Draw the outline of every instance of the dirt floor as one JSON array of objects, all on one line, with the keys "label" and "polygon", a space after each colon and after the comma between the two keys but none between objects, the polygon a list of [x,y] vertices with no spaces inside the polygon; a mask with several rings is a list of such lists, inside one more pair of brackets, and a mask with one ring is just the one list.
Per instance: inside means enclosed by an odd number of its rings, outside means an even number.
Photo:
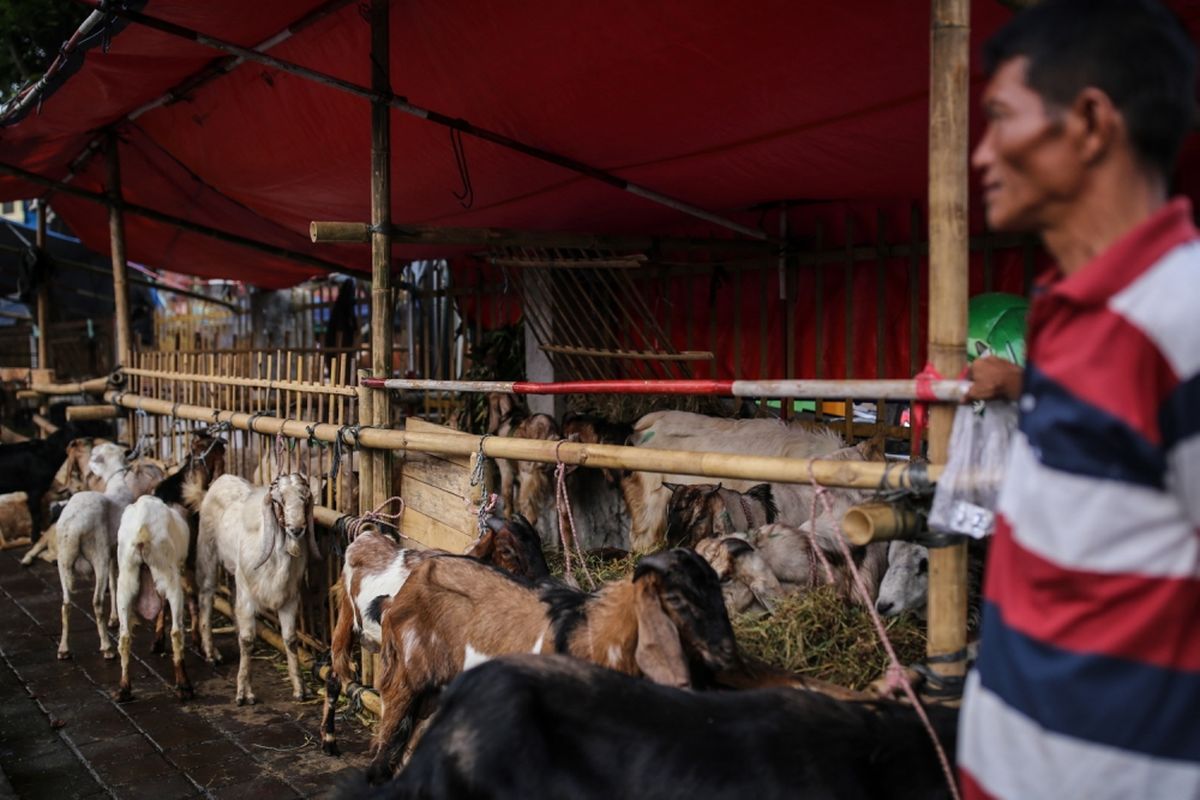
[{"label": "dirt floor", "polygon": [[260,642],[253,668],[253,687],[259,703],[241,709],[234,704],[237,646],[234,634],[217,635],[216,644],[226,660],[216,668],[206,664],[188,639],[187,668],[196,691],[196,699],[183,705],[173,697],[171,658],[150,653],[150,632],[145,625],[135,634],[131,672],[135,701],[119,705],[111,699],[120,675],[119,661],[105,661],[100,655],[95,626],[91,618],[91,579],[78,580],[70,631],[73,661],[57,661],[61,590],[55,566],[38,560],[29,569],[19,566],[20,550],[0,553],[0,798],[153,798],[159,800],[194,797],[271,799],[327,796],[335,785],[356,779],[367,762],[368,731],[357,720],[338,718],[338,735],[343,757],[333,759],[320,752],[318,727],[322,704],[315,681],[308,684],[313,701],[294,703],[278,652]]}]

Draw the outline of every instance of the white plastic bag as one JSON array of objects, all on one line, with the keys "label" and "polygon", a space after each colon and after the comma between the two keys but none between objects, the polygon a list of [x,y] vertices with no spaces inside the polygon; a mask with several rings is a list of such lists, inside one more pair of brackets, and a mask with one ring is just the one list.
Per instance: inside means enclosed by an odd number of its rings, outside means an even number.
[{"label": "white plastic bag", "polygon": [[1014,404],[1004,401],[993,401],[982,404],[981,409],[966,405],[958,407],[951,433],[948,462],[936,488],[929,518],[930,529],[941,533],[962,534],[981,539],[993,533],[995,508],[1008,460],[1010,442],[1017,423],[1017,412]]}]

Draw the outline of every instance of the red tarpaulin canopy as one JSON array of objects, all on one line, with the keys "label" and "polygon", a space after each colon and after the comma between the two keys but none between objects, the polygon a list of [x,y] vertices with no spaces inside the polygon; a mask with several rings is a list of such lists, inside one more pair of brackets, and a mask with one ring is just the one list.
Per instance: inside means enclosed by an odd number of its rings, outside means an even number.
[{"label": "red tarpaulin canopy", "polygon": [[[896,207],[889,233],[908,241],[908,204],[924,202],[927,182],[929,15],[926,4],[902,0],[818,3],[771,0],[742,5],[712,0],[480,3],[462,0],[411,0],[391,6],[392,90],[414,103],[596,167],[704,209],[777,233],[774,215],[763,219],[758,206],[783,200],[841,204],[837,208]],[[322,259],[349,270],[370,271],[369,249],[363,245],[312,245],[307,234],[311,220],[370,220],[370,107],[363,99],[260,64],[246,63],[148,110],[144,109],[227,55],[151,28],[115,20],[89,33],[41,98],[0,126],[0,161],[56,180],[64,178],[104,127],[116,125],[126,201]],[[461,140],[474,203],[466,209],[456,197],[465,187],[448,128],[393,111],[392,134],[392,215],[400,223],[597,232],[715,232],[701,222],[589,178],[466,135]],[[287,286],[319,270],[130,215],[127,219],[129,258],[181,272],[246,280],[267,287]],[[149,0],[136,8],[151,16],[251,48],[331,3],[322,0]],[[361,85],[369,85],[369,24],[357,3],[340,3],[331,13],[264,52]],[[107,251],[107,213],[103,206],[56,192],[51,203],[90,248]],[[971,19],[973,52],[1012,13],[996,0],[974,0]],[[77,167],[72,186],[103,192],[104,158],[99,147]],[[37,196],[45,190],[21,179],[0,176],[0,200]],[[1180,181],[1185,190],[1200,186],[1200,158],[1190,145]],[[396,247],[397,258],[457,254],[461,249]],[[1194,33],[1200,26],[1200,2],[1173,2]],[[896,375],[908,371],[905,351],[889,355]],[[825,230],[825,247],[838,245],[836,222]],[[976,94],[984,82],[975,58],[971,87]],[[871,212],[858,240],[876,236]],[[753,312],[758,292],[742,294]],[[972,113],[974,142],[981,114]]]}]

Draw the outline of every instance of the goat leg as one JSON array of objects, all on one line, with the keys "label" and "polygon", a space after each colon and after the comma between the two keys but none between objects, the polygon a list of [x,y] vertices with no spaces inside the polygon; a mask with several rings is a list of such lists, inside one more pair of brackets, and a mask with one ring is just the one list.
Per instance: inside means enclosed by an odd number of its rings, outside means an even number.
[{"label": "goat leg", "polygon": [[255,609],[248,599],[249,592],[237,592],[235,612],[240,657],[237,678],[237,687],[236,702],[238,706],[255,704],[256,700],[250,688],[250,669],[256,633],[256,622]]},{"label": "goat leg", "polygon": [[340,751],[337,744],[335,730],[336,707],[342,688],[341,681],[330,667],[325,680],[326,694],[323,709],[321,726],[322,736],[322,751],[329,756],[340,756]]},{"label": "goat leg", "polygon": [[367,782],[372,785],[379,785],[391,779],[405,750],[413,730],[414,721],[412,713],[415,693],[402,686],[384,701],[373,747],[374,755],[367,771]]},{"label": "goat leg", "polygon": [[119,702],[130,702],[133,698],[129,670],[131,651],[130,615],[139,590],[139,568],[135,563],[120,571],[116,596],[118,608],[119,632],[118,647],[121,663],[121,676],[118,690],[114,697]]},{"label": "goat leg", "polygon": [[108,628],[117,628],[119,624],[119,616],[117,606],[117,585],[118,575],[115,566],[110,566],[109,579],[110,605],[110,612],[108,620]]},{"label": "goat leg", "polygon": [[307,699],[306,688],[300,676],[298,656],[299,641],[296,632],[296,625],[298,613],[299,598],[297,597],[279,610],[279,616],[281,632],[285,644],[288,674],[293,688],[293,699],[301,703]]},{"label": "goat leg", "polygon": [[68,639],[70,608],[70,598],[74,580],[73,569],[73,558],[68,562],[68,558],[60,557],[58,565],[62,590],[61,623],[61,637],[56,656],[60,660],[67,660],[71,658]]},{"label": "goat leg", "polygon": [[221,654],[214,647],[212,639],[212,611],[215,586],[208,586],[201,588],[199,595],[199,625],[201,645],[206,661],[210,664],[217,664],[222,662]]},{"label": "goat leg", "polygon": [[105,595],[113,565],[106,558],[98,557],[93,564],[95,575],[95,585],[93,595],[93,612],[100,642],[101,654],[105,660],[114,660],[118,655],[113,648],[111,639],[108,632],[103,611]]},{"label": "goat leg", "polygon": [[22,558],[20,562],[21,566],[30,566],[35,558],[49,546],[50,538],[44,531],[41,537],[37,541]]},{"label": "goat leg", "polygon": [[194,694],[193,688],[186,672],[184,661],[184,642],[182,620],[184,601],[184,593],[178,581],[168,586],[167,593],[171,616],[171,639],[175,680],[175,691],[179,702],[185,702],[193,698]]},{"label": "goat leg", "polygon": [[[151,652],[155,654],[161,654],[165,652],[166,646],[166,618],[167,608],[165,604],[160,610],[155,619],[154,637],[151,649]],[[172,619],[174,616],[174,610],[172,607]]]}]

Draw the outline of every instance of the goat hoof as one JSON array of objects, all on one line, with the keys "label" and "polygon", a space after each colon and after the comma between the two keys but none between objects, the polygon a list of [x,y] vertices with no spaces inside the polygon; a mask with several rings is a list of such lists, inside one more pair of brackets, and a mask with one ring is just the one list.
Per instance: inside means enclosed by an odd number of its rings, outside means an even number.
[{"label": "goat hoof", "polygon": [[68,660],[72,660],[73,657],[71,651],[58,651],[57,656],[58,660],[64,661]]},{"label": "goat hoof", "polygon": [[192,700],[194,697],[194,691],[191,685],[184,685],[180,686],[176,686],[175,689],[176,696],[179,702],[183,703]]},{"label": "goat hoof", "polygon": [[159,639],[154,641],[151,648],[151,653],[160,655],[165,653],[166,649],[164,640]]},{"label": "goat hoof", "polygon": [[322,741],[322,751],[327,755],[333,757],[340,757],[341,754],[337,744],[336,740]]},{"label": "goat hoof", "polygon": [[293,694],[293,700],[297,702],[304,702],[308,700],[308,696],[307,692],[303,691],[302,692]]},{"label": "goat hoof", "polygon": [[222,663],[223,660],[219,653],[215,652],[213,654],[205,657],[206,663],[210,665],[210,666],[214,666]]},{"label": "goat hoof", "polygon": [[108,619],[107,626],[112,629],[115,629],[119,627],[119,618],[113,618]]},{"label": "goat hoof", "polygon": [[247,695],[245,696],[239,696],[236,701],[236,702],[239,707],[247,705],[256,705],[256,698],[252,695]]},{"label": "goat hoof", "polygon": [[134,698],[130,687],[126,686],[121,686],[113,696],[114,700],[119,703],[126,703],[131,702]]},{"label": "goat hoof", "polygon": [[107,661],[111,661],[116,659],[117,655],[116,651],[111,649],[101,650],[102,657]]}]

